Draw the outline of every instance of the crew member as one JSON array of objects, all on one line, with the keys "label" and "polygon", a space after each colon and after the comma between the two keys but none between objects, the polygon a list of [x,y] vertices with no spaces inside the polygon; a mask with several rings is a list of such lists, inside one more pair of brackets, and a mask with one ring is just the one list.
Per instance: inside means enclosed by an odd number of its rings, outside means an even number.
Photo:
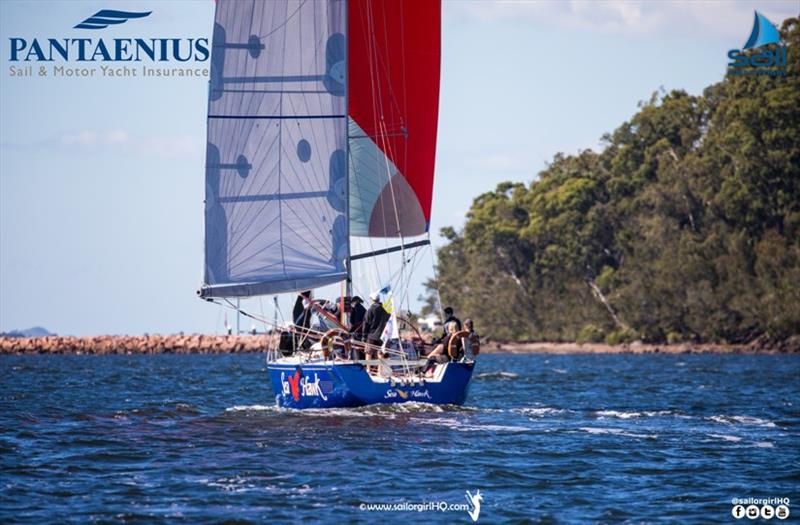
[{"label": "crew member", "polygon": [[362,333],[362,328],[367,311],[363,304],[363,300],[358,296],[354,296],[351,301],[350,320],[350,330],[351,336],[357,339],[361,339]]},{"label": "crew member", "polygon": [[[380,301],[380,296],[379,292],[374,292],[370,294],[371,305],[366,312],[362,327],[362,339],[366,340],[367,344],[375,347],[379,347],[383,344],[381,337],[386,324],[389,318],[389,314],[383,307]],[[374,349],[369,349],[370,356],[374,355]]]}]

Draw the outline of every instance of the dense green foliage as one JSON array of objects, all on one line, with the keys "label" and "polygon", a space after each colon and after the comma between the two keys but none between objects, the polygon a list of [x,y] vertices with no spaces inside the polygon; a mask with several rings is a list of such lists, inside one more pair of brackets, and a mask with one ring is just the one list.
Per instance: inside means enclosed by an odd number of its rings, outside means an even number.
[{"label": "dense green foliage", "polygon": [[[782,25],[789,61],[786,77],[729,76],[697,97],[681,91],[656,94],[636,114],[605,139],[602,153],[585,150],[576,155],[557,155],[530,185],[507,182],[474,200],[463,230],[442,229],[448,243],[438,250],[438,275],[442,301],[476,320],[480,331],[501,338],[622,342],[640,338],[649,341],[749,341],[758,337],[783,338],[800,332],[800,21],[791,18]],[[427,298],[432,308],[435,293]]]}]

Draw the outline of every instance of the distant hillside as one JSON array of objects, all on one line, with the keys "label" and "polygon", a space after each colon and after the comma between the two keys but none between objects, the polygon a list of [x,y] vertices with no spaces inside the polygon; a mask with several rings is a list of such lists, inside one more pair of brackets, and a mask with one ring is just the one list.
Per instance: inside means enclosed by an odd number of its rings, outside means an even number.
[{"label": "distant hillside", "polygon": [[21,330],[13,330],[9,332],[5,333],[0,333],[0,337],[43,337],[57,335],[50,332],[46,329],[40,326],[36,326],[27,329]]},{"label": "distant hillside", "polygon": [[[438,250],[438,282],[427,283],[432,292],[437,284],[443,300],[462,318],[473,317],[478,331],[496,338],[559,341],[604,341],[613,345],[639,339],[653,343],[690,341],[733,342],[784,340],[800,333],[800,97],[800,21],[794,17],[783,23],[782,38],[788,49],[787,76],[729,75],[697,97],[680,90],[655,95],[627,122],[605,136],[602,152],[585,150],[573,155],[558,154],[530,184],[507,182],[473,200],[463,230],[442,229],[448,243]],[[433,312],[437,294],[429,293],[427,309]],[[776,43],[754,52],[775,50]]]}]

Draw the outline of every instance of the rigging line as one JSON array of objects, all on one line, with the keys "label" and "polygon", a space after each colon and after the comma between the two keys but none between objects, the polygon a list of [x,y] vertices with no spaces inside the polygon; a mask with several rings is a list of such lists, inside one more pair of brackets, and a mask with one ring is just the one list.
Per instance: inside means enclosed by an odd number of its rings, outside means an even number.
[{"label": "rigging line", "polygon": [[[278,200],[279,226],[279,231],[281,258],[283,274],[287,276],[286,265],[286,259],[283,235],[284,224],[282,215],[283,213],[283,203]],[[278,192],[282,193],[282,187],[283,177],[281,165],[282,161],[282,152],[280,146],[280,142],[282,139],[283,125],[283,121],[279,121],[278,126],[279,139],[278,154]],[[285,71],[286,44],[287,38],[286,31],[283,31],[283,43],[281,57],[281,71]],[[279,96],[279,112],[282,113],[283,105],[283,92]],[[301,4],[295,12],[299,11],[303,4]],[[285,23],[289,21],[287,19]]]},{"label": "rigging line", "polygon": [[[378,122],[378,107],[376,83],[379,83],[379,79],[376,79],[375,65],[373,60],[374,48],[374,37],[372,7],[372,2],[366,2],[366,14],[362,15],[363,25],[367,28],[364,32],[365,48],[367,52],[367,63],[369,68],[370,86],[371,86],[370,93],[372,103],[373,125]],[[379,281],[382,281],[380,269],[375,259],[374,263],[377,277]],[[371,251],[374,251],[374,245],[373,240],[367,231]],[[392,270],[391,265],[391,259],[387,263],[388,270],[391,275]],[[379,192],[379,203],[382,211],[382,196]],[[385,218],[382,213],[382,219],[384,222],[384,232],[386,231],[385,224]],[[366,227],[369,228],[369,220]]]},{"label": "rigging line", "polygon": [[259,36],[259,39],[265,38],[270,36],[282,28],[286,26],[291,19],[301,10],[307,1],[308,0],[302,0],[300,4],[294,12],[285,19],[282,23],[271,30],[267,33]]},{"label": "rigging line", "polygon": [[[296,179],[303,184],[307,184],[309,187],[321,181],[312,178],[314,170],[302,169],[298,169],[294,162],[294,158],[290,151],[287,151],[285,144],[281,143],[280,150],[280,158],[285,160],[290,163],[289,167],[296,176]],[[318,139],[316,132],[316,126],[311,125],[311,130],[314,142],[314,152],[319,163],[319,167],[323,168],[325,163],[321,156],[321,152],[325,149],[320,147],[321,143]],[[307,230],[314,235],[316,241],[325,244],[324,240],[320,238],[317,234],[323,234],[322,237],[327,237],[322,231],[314,232],[308,223],[307,225],[296,212],[295,214]],[[308,203],[306,198],[299,203],[303,210],[309,217],[313,216],[313,206]],[[293,113],[298,113],[292,96],[283,97],[282,93],[281,100],[285,99],[289,102]],[[292,138],[294,127],[287,125],[285,132]],[[308,103],[308,97],[301,97],[305,104],[307,111],[311,112]],[[291,178],[284,181],[291,190]],[[328,133],[322,134],[326,139],[326,146],[330,147],[327,141]],[[302,40],[299,47],[302,49]],[[315,53],[315,59],[318,54],[319,53]],[[315,21],[316,19],[316,9],[315,12]]]},{"label": "rigging line", "polygon": [[[373,124],[381,134],[381,141],[383,148],[379,148],[383,156],[386,169],[386,181],[389,185],[390,192],[393,191],[392,182],[392,175],[388,165],[388,151],[386,147],[386,143],[383,106],[383,99],[381,92],[382,83],[379,69],[378,46],[377,33],[375,29],[375,16],[372,10],[372,4],[368,2],[369,18],[370,54],[369,58],[370,70],[370,76],[373,81],[373,89],[372,93],[373,103],[373,113],[374,119]],[[383,223],[384,243],[385,247],[389,245],[388,229],[386,223],[386,217],[383,190],[378,195],[379,207],[381,214],[381,222]],[[392,271],[391,257],[387,261],[390,274]]]},{"label": "rigging line", "polygon": [[[391,71],[388,66],[388,64],[391,60],[388,50],[390,49],[389,42],[389,32],[387,22],[386,9],[383,9],[381,18],[383,23],[384,49],[387,51],[384,57],[386,59],[379,63],[379,67],[382,66],[386,73],[388,94],[395,109],[402,120],[404,118],[404,114],[401,109],[394,91],[394,87],[390,73]],[[405,48],[401,33],[401,35],[401,61],[405,54]],[[403,2],[399,2],[399,7],[402,18]],[[402,88],[406,88],[404,84]],[[383,5],[389,5],[387,3]]]},{"label": "rigging line", "polygon": [[[270,171],[262,173],[262,167],[268,156],[278,142],[279,136],[276,134],[271,144],[268,146],[267,153],[263,155],[258,166],[251,167],[252,177],[254,185],[256,179],[260,179],[260,185],[254,193],[248,192],[249,195],[253,196],[262,195],[268,184],[274,182],[279,175],[278,170],[278,163],[274,164]],[[242,226],[246,217],[260,216],[269,204],[268,200],[263,201],[258,205],[255,199],[243,203],[234,201],[232,209],[236,209],[237,213],[230,218],[235,219],[238,217],[238,221],[230,221],[231,232],[235,232]],[[240,191],[235,198],[241,200],[243,191]],[[253,215],[250,213],[254,206],[259,206]],[[248,232],[247,228],[244,228],[243,233]],[[262,135],[262,142],[265,135]],[[235,178],[235,174],[230,178]],[[251,226],[252,224],[256,221],[251,221]],[[259,147],[262,145],[260,140]]]},{"label": "rigging line", "polygon": [[[381,135],[382,148],[385,162],[387,180],[389,187],[398,235],[401,241],[401,250],[404,244],[400,226],[399,215],[397,211],[397,205],[392,182],[392,176],[389,164],[389,156],[391,153],[391,147],[388,143],[386,135],[389,129],[386,128],[382,94],[382,84],[380,74],[380,68],[381,62],[378,54],[377,37],[374,16],[370,16],[371,25],[369,30],[372,37],[375,61],[375,65],[377,90],[377,99],[379,108],[380,120],[377,121]],[[391,80],[386,73],[389,93],[391,97]],[[385,217],[385,213],[381,213],[384,223],[384,234],[388,233],[386,229]],[[383,199],[381,194],[381,205],[383,211]],[[386,37],[386,31],[383,36]]]},{"label": "rigging line", "polygon": [[[288,224],[283,225],[290,230],[297,238],[303,241],[306,245],[310,247],[319,254],[322,259],[326,261],[330,259],[329,254],[321,252],[319,248],[313,244],[304,236],[299,233]],[[290,207],[288,209],[297,216],[296,212]]]},{"label": "rigging line", "polygon": [[[388,182],[392,200],[392,204],[397,227],[397,233],[400,240],[401,252],[401,275],[400,286],[404,285],[404,275],[403,270],[405,267],[405,243],[399,219],[396,197],[394,191],[393,183],[390,178]],[[387,174],[389,173],[389,166],[388,153],[384,155]],[[384,137],[384,145],[386,148],[386,140]],[[384,123],[383,119],[381,119],[381,125],[385,124]],[[398,173],[395,177],[401,176],[403,175]],[[391,150],[390,146],[388,149]]]},{"label": "rigging line", "polygon": [[[286,156],[290,159],[291,167],[295,174],[298,175],[298,179],[303,178],[302,183],[307,183],[310,187],[312,183],[320,185],[324,187],[328,187],[329,192],[332,188],[329,187],[329,181],[319,180],[317,178],[313,177],[315,170],[310,170],[303,168],[301,163],[299,171],[295,166],[296,161],[290,153],[286,152]],[[324,170],[325,164],[320,152],[322,148],[314,148],[316,151],[320,169],[315,171],[323,173],[329,173],[330,169]],[[310,217],[314,216],[312,205],[312,210],[309,210],[308,206],[304,204],[304,210],[308,215]],[[327,138],[331,135],[327,133],[323,133],[323,135],[326,139],[326,146],[328,146],[328,152],[330,149]],[[312,134],[314,136],[314,140],[317,141],[315,130],[317,126],[311,126]],[[327,238],[323,227],[320,231],[323,237]],[[332,210],[338,215],[341,213],[332,206],[331,205]],[[331,122],[335,132],[337,122]],[[289,98],[292,109],[294,111],[294,105]],[[287,132],[291,134],[288,130]]]},{"label": "rigging line", "polygon": [[[277,238],[268,244],[259,248],[258,250],[251,254],[250,258],[240,260],[234,264],[230,264],[238,257],[239,253],[252,243],[258,236],[254,236],[250,241],[235,254],[229,256],[229,267],[228,269],[229,275],[235,272],[234,270],[247,263],[251,262],[251,259],[263,252],[264,252],[276,245],[279,241]],[[270,267],[279,264],[275,263],[270,265],[259,267],[262,271]],[[273,220],[261,230],[262,232],[272,225],[276,221]]]},{"label": "rigging line", "polygon": [[[418,265],[418,262],[422,259],[418,256],[425,247],[417,247],[409,257],[407,262],[410,263],[411,266],[407,273],[408,281],[409,283]],[[407,308],[410,312],[411,309],[410,304],[410,286],[403,291],[403,294],[401,300],[405,299],[407,304]]]},{"label": "rigging line", "polygon": [[[400,24],[401,46],[402,51],[401,56],[402,95],[403,99],[402,111],[400,113],[403,126],[404,128],[406,124],[405,119],[406,111],[408,110],[407,99],[406,65],[406,59],[405,28],[405,6],[408,4],[400,3]],[[407,146],[406,149],[406,155],[404,155],[404,166],[408,166],[407,157]]]},{"label": "rigging line", "polygon": [[[324,244],[330,241],[329,237],[325,231],[329,226],[321,225],[321,221],[316,221],[312,218],[322,216],[315,211],[315,206],[311,199],[319,199],[319,197],[296,199],[297,205],[290,208],[294,211],[301,207],[305,217],[311,220],[307,223],[299,214],[294,213],[303,226],[313,233],[315,240],[321,244]],[[320,181],[312,180],[305,170],[294,172],[297,176],[296,180],[300,183],[301,187],[297,188],[291,183],[291,179],[285,180],[289,193],[305,190]],[[291,160],[291,154],[282,147],[282,153]],[[334,215],[340,215],[341,213],[328,203]],[[331,217],[331,222],[329,227],[332,227],[336,217]],[[303,188],[302,184],[307,184],[308,188]],[[328,188],[326,194],[332,189]],[[288,160],[289,164],[294,161]],[[295,168],[290,165],[289,168]],[[313,228],[316,224],[317,228]],[[302,175],[303,180],[300,180]]]},{"label": "rigging line", "polygon": [[[262,318],[266,319],[266,315],[264,313],[263,301],[263,297],[259,295],[259,312]],[[264,331],[266,332],[267,330],[267,325],[266,323],[262,323],[264,327]]]},{"label": "rigging line", "polygon": [[[252,121],[248,122],[241,121],[235,123],[234,132],[230,134],[227,151],[233,151],[239,147],[243,150],[247,143],[247,138],[242,145],[234,142],[234,137],[244,136],[249,138],[252,132],[252,128],[256,124]],[[249,177],[251,180],[243,182],[235,193],[237,198],[245,193],[245,188],[250,191],[259,177],[258,176]],[[241,217],[237,223],[231,222],[230,227],[232,232],[236,231],[240,227],[242,222],[250,210],[252,203],[248,203],[241,213],[234,215]],[[249,53],[237,53],[236,57],[237,63],[237,68],[246,68],[249,57]],[[233,177],[227,177],[228,181],[226,188],[228,190],[227,194],[233,194],[237,180],[235,176]],[[255,13],[255,2],[253,2],[250,14],[250,21],[251,25],[249,31],[252,35],[256,28],[253,24],[256,20]],[[239,115],[244,114],[242,108],[247,97],[243,95],[239,97],[239,105],[235,114]],[[255,151],[260,152],[263,144],[268,134],[264,132],[260,137],[258,145]],[[251,165],[251,170],[254,175],[259,173],[266,157],[266,155],[261,159],[261,163],[257,168]],[[248,108],[253,109],[252,103],[262,100],[262,97],[250,97]],[[261,182],[259,193],[263,190],[264,186],[269,179],[270,172]],[[261,16],[258,21],[259,34],[265,18]],[[269,152],[275,144],[281,135],[276,135],[276,137],[269,146]],[[240,34],[241,28],[237,26],[237,30],[233,34]],[[244,132],[246,126],[250,128],[245,136]],[[256,66],[258,66],[257,59],[254,59]],[[236,20],[235,22],[242,22],[245,20]],[[239,154],[244,154],[244,151],[240,151]],[[233,210],[239,206],[233,206]],[[236,69],[237,72],[243,69]]]},{"label": "rigging line", "polygon": [[[231,217],[230,226],[231,232],[236,232],[243,225],[245,218],[249,216],[253,206],[255,205],[255,201],[244,202],[242,206],[237,206],[237,202],[232,203],[232,208],[239,208],[237,213]],[[275,181],[273,175],[278,173],[277,164],[268,172],[261,174],[261,168],[266,158],[266,154],[262,159],[256,172],[252,167],[253,176],[253,180],[261,178],[260,185],[255,193],[250,193],[250,195],[262,195],[268,183]],[[256,211],[255,216],[260,216],[268,204],[268,200],[261,203],[261,205]],[[277,142],[278,137],[277,134],[267,150],[270,152]],[[235,198],[241,198],[243,191],[240,191]],[[242,233],[246,233],[248,228],[245,228]],[[234,173],[232,178],[237,176]],[[235,248],[235,243],[231,248]],[[255,221],[251,221],[251,225]]]},{"label": "rigging line", "polygon": [[[434,276],[434,289],[436,293],[436,297],[441,321],[444,322],[444,314],[441,297],[439,285],[439,280],[436,262],[436,252],[431,243],[431,256],[432,268]],[[430,242],[430,230],[427,235]]]},{"label": "rigging line", "polygon": [[[245,126],[253,123],[236,122],[232,133],[230,133],[226,151],[231,151],[236,143],[237,137],[249,136],[249,133],[245,134],[244,129]],[[234,54],[236,63],[234,70],[239,71],[246,70],[247,63],[249,59],[249,53],[239,51]],[[234,28],[233,35],[240,35],[244,29],[245,16],[240,19],[234,19]],[[252,34],[256,20],[254,15],[255,7],[255,2],[251,6],[251,12],[249,20],[250,24],[249,31]],[[232,114],[241,114],[242,108],[245,102],[246,97],[243,95],[239,97],[237,112]],[[234,178],[229,177],[228,190],[231,190],[229,194],[233,194],[236,186]],[[225,56],[229,57],[228,49],[224,49]],[[245,184],[241,185],[239,193],[242,191]],[[231,101],[230,103],[231,107],[235,101]],[[243,150],[238,153],[243,155]]]},{"label": "rigging line", "polygon": [[[331,151],[328,134],[322,134],[325,141],[325,149],[321,148],[321,142],[318,138],[316,132],[316,127],[312,125],[311,130],[314,141],[314,152],[318,159],[320,167],[325,167],[324,159],[320,156],[322,151]],[[313,52],[314,59],[313,63],[309,64],[309,68],[306,72],[301,69],[302,73],[310,74],[312,72],[319,71],[318,59],[323,38],[322,31],[319,31],[319,37],[314,43],[313,47],[314,53]],[[323,109],[323,102],[322,93],[328,93],[327,90],[318,92],[317,101],[320,109],[319,114],[324,113]],[[309,97],[303,96],[301,99],[308,114],[312,114],[309,104]],[[299,38],[299,47],[302,55],[303,44],[302,33],[302,23],[298,32]],[[332,110],[334,97],[331,95],[325,98],[330,101],[331,109],[330,114],[340,113]],[[314,29],[316,32],[317,22],[317,9],[313,9]],[[292,97],[287,97],[292,109],[293,114],[297,113]]]},{"label": "rigging line", "polygon": [[[252,220],[246,225],[244,224],[246,217],[253,217],[250,213],[252,208],[256,204],[255,200],[244,202],[239,202],[235,201],[231,202],[229,215],[231,220],[228,224],[228,228],[233,240],[229,247],[231,251],[237,249],[240,242],[246,239],[249,228],[256,222]],[[274,180],[273,174],[278,172],[278,165],[276,164],[271,171],[263,174],[256,195],[261,195],[268,183]],[[264,208],[269,205],[269,201],[262,201],[254,216],[260,216],[263,212]],[[258,171],[253,171],[253,180],[258,179],[258,175],[261,165],[259,165]],[[243,192],[242,187],[234,199],[241,199]],[[277,141],[278,135],[269,147],[270,151]],[[229,174],[229,179],[235,179],[237,174]],[[220,200],[225,199],[225,197],[220,197]],[[242,231],[238,230],[243,227]],[[261,164],[263,164],[263,157]]]},{"label": "rigging line", "polygon": [[[313,149],[314,153],[317,158],[320,168],[325,168],[325,159],[322,158],[322,151],[332,151],[330,146],[328,133],[323,133],[323,137],[325,142],[325,149],[322,148],[322,143],[317,135],[316,125],[311,124],[311,133],[314,141],[314,145]],[[315,44],[314,49],[314,62],[308,66],[314,68],[318,67],[317,60],[319,48],[322,44],[322,35]],[[309,104],[308,95],[301,98],[307,113],[312,114]],[[293,100],[290,96],[288,99],[293,113],[297,113]],[[320,110],[322,114],[323,100],[320,94],[317,97]],[[327,97],[333,107],[333,96]],[[315,27],[316,29],[316,8],[314,11]],[[335,113],[331,110],[331,114]]]}]

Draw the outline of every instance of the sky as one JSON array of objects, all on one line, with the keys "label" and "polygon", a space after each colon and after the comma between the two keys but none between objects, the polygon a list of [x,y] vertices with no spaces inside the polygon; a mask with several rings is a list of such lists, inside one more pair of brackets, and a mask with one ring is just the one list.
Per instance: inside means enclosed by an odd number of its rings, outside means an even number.
[{"label": "sky", "polygon": [[[103,30],[103,37],[131,36],[134,26],[137,37],[210,38],[214,7],[213,1],[89,1],[23,2],[0,0],[0,332],[39,325],[63,335],[217,332],[224,330],[226,311],[196,298],[202,275],[202,255],[206,78],[70,78],[12,77],[9,72],[10,38],[85,37],[71,27],[102,8],[154,12],[150,17]],[[755,8],[777,25],[800,12],[800,1],[550,2],[444,0],[442,20],[442,72],[435,186],[431,230],[435,246],[443,243],[437,232],[444,226],[461,227],[473,198],[506,180],[529,183],[557,152],[575,153],[583,149],[600,149],[600,137],[625,122],[655,90],[683,89],[694,95],[723,78],[729,49],[741,47],[749,36]],[[423,290],[421,283],[432,274],[430,249],[412,278],[411,307]],[[243,307],[272,319],[272,299],[245,300]]]}]

